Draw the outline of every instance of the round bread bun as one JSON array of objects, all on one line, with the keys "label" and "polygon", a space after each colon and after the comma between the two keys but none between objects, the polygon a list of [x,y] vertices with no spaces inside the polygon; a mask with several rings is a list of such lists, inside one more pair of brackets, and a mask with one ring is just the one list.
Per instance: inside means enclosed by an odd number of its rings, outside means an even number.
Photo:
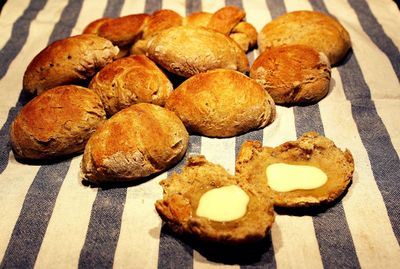
[{"label": "round bread bun", "polygon": [[[307,207],[330,203],[342,196],[349,186],[352,180],[354,169],[354,162],[351,152],[348,150],[343,151],[335,146],[334,142],[323,136],[315,132],[308,132],[295,141],[290,141],[276,147],[263,147],[259,141],[248,141],[243,144],[238,155],[236,162],[236,173],[245,176],[251,184],[257,185],[261,188],[268,188],[272,193],[275,205],[279,207]],[[327,176],[327,182],[320,187],[312,189],[297,189],[290,191],[281,192],[273,190],[269,185],[266,170],[268,166],[276,163],[280,163],[296,165],[305,165],[315,167],[321,169]]]},{"label": "round bread bun", "polygon": [[137,55],[119,59],[107,65],[94,76],[89,85],[89,88],[95,91],[100,97],[105,107],[107,115],[110,116],[123,109],[133,104],[145,102],[163,106],[167,98],[173,89],[172,83],[168,79],[164,73],[157,67],[155,63],[143,55]]},{"label": "round bread bun", "polygon": [[53,88],[34,98],[23,107],[12,123],[10,131],[11,142],[14,153],[17,158],[37,160],[64,156],[82,152],[86,143],[91,135],[102,122],[106,119],[106,115],[100,99],[93,91],[79,86],[68,85]]},{"label": "round bread bun", "polygon": [[248,60],[244,52],[237,43],[223,34],[206,28],[198,27],[179,26],[170,28],[162,31],[151,38],[147,44],[146,54],[154,61],[170,72],[185,77],[189,77],[208,70],[222,68],[247,72],[249,68]]},{"label": "round bread bun", "polygon": [[331,66],[337,64],[345,55],[351,46],[350,36],[346,30],[335,18],[323,13],[315,11],[294,11],[280,16],[265,25],[260,32],[258,38],[258,47],[261,53],[268,48],[286,44],[301,44],[310,46],[328,56]]},{"label": "round bread bun", "polygon": [[93,76],[96,72],[102,68],[108,63],[112,62],[120,50],[116,47],[107,39],[91,34],[83,34],[56,41],[48,46],[35,56],[26,69],[23,79],[23,89],[32,94],[40,94],[44,91],[53,88],[57,86],[82,83]]},{"label": "round bread bun", "polygon": [[[261,240],[267,235],[274,221],[274,214],[272,201],[266,189],[258,189],[254,186],[248,183],[241,177],[230,175],[223,167],[209,162],[202,156],[191,156],[180,174],[174,173],[164,180],[160,182],[164,191],[163,199],[156,201],[155,207],[161,217],[176,233],[193,235],[197,238],[209,242],[214,242],[226,244],[243,244]],[[250,197],[245,214],[240,218],[229,221],[217,221],[204,217],[198,216],[196,213],[200,198],[205,192],[217,188],[232,185],[238,186]]]},{"label": "round bread bun", "polygon": [[314,103],[320,100],[328,93],[331,75],[331,71],[328,58],[322,53],[319,53],[311,47],[303,45],[284,45],[267,49],[255,60],[250,70],[250,77],[254,79],[263,86],[264,89],[269,92],[276,104],[285,105],[302,105]]},{"label": "round bread bun", "polygon": [[189,132],[212,137],[230,137],[241,134],[251,130],[265,127],[275,119],[275,105],[269,94],[254,80],[237,71],[222,69],[218,69],[198,74],[188,79],[178,86],[171,94],[167,100],[165,107],[170,110],[175,112],[185,125]]},{"label": "round bread bun", "polygon": [[83,179],[96,184],[120,182],[127,182],[145,178],[156,173],[163,171],[175,164],[182,158],[187,149],[189,137],[184,125],[174,113],[162,107],[156,105],[145,103],[140,103],[126,108],[115,114],[100,127],[92,136],[89,140],[86,146],[81,164],[81,174]]}]

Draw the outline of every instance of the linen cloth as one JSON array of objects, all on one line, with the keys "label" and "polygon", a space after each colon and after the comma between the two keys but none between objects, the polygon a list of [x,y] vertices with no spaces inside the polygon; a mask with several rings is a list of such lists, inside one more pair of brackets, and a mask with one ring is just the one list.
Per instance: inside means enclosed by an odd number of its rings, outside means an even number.
[{"label": "linen cloth", "polygon": [[[221,268],[400,268],[400,213],[399,209],[400,179],[400,87],[399,83],[400,71],[400,13],[392,0],[285,0],[228,0],[224,1],[174,0],[155,1],[151,0],[9,0],[5,5],[0,16],[0,268]],[[332,69],[331,89],[328,96],[315,105],[300,107],[277,107],[277,117],[274,123],[263,129],[232,138],[216,139],[191,135],[188,152],[183,161],[171,170],[143,183],[126,187],[102,189],[84,186],[79,178],[80,156],[45,165],[28,165],[16,161],[11,150],[9,132],[11,122],[28,99],[21,91],[23,74],[28,64],[36,54],[53,41],[80,33],[89,22],[101,17],[115,17],[137,13],[151,13],[159,9],[171,9],[183,15],[198,11],[214,12],[225,5],[237,5],[246,11],[246,19],[260,31],[265,24],[283,13],[298,10],[318,10],[336,17],[349,32],[352,40],[352,49],[341,63]],[[353,182],[344,198],[332,206],[322,210],[278,213],[270,234],[253,253],[219,256],[177,237],[165,227],[154,209],[154,202],[162,197],[162,190],[158,183],[173,171],[178,171],[190,154],[204,154],[209,161],[221,164],[233,174],[235,157],[242,143],[247,139],[259,139],[264,145],[275,146],[300,136],[307,131],[317,131],[334,141],[339,148],[349,148],[356,162]],[[251,63],[258,55],[257,50],[247,54]]]}]

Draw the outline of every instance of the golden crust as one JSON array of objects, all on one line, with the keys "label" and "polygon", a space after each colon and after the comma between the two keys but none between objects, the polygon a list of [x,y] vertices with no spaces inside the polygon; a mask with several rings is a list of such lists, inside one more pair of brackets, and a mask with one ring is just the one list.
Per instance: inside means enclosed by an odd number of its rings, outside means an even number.
[{"label": "golden crust", "polygon": [[98,35],[99,29],[104,23],[114,20],[112,18],[108,18],[106,17],[104,18],[100,18],[94,21],[93,21],[86,26],[83,31],[82,34],[93,34]]},{"label": "golden crust", "polygon": [[213,69],[222,68],[247,72],[249,68],[248,60],[243,50],[238,45],[238,44],[228,37],[218,32],[209,29],[198,27],[194,27],[181,26],[167,29],[152,37],[147,44],[147,55],[154,61],[169,71],[184,77],[189,77],[198,73]]},{"label": "golden crust", "polygon": [[209,22],[207,26],[207,28],[214,30],[226,35],[229,35],[234,27],[241,21],[243,20],[246,14],[243,10],[235,6],[226,6],[216,11],[211,17]]},{"label": "golden crust", "polygon": [[82,152],[86,143],[91,135],[96,129],[105,119],[105,112],[100,99],[93,91],[79,86],[67,85],[69,86],[60,86],[49,90],[31,100],[28,104],[23,107],[11,125],[10,135],[13,151],[18,158],[27,159],[48,159],[54,157],[59,157]]},{"label": "golden crust", "polygon": [[254,79],[264,87],[269,93],[274,100],[276,104],[289,105],[308,104],[317,102],[324,97],[328,93],[331,74],[329,62],[325,55],[319,53],[311,47],[300,45],[285,45],[271,48],[264,51],[254,62],[250,70],[250,77]]},{"label": "golden crust", "polygon": [[183,156],[187,148],[188,142],[188,134],[183,124],[175,114],[159,106],[145,103],[140,103],[126,108],[115,114],[100,127],[92,136],[89,140],[86,146],[81,164],[81,174],[83,178],[91,182],[102,184],[100,183],[126,182],[144,178],[154,174],[165,170],[178,162]]},{"label": "golden crust", "polygon": [[[174,173],[166,179],[160,182],[164,191],[164,196],[162,200],[158,200],[155,205],[157,211],[161,217],[175,232],[183,234],[190,234],[202,240],[227,244],[240,244],[253,242],[263,239],[269,231],[274,220],[274,213],[271,199],[266,189],[258,189],[246,182],[243,178],[231,175],[221,166],[210,163],[202,156],[191,156],[180,174]],[[229,185],[238,185],[248,194],[250,198],[246,213],[242,218],[232,221],[222,222],[212,221],[204,217],[200,217],[195,214],[201,195],[211,189]]]},{"label": "golden crust", "polygon": [[213,137],[229,137],[244,133],[250,130],[264,127],[273,121],[275,117],[275,106],[273,100],[265,90],[255,81],[236,71],[222,69],[218,69],[196,75],[188,79],[172,92],[166,103],[166,107],[177,114],[190,132]]},{"label": "golden crust", "polygon": [[209,23],[211,18],[213,15],[213,13],[205,12],[199,11],[201,12],[196,12],[192,13],[184,18],[183,25],[185,25],[193,27],[207,27],[208,23]]},{"label": "golden crust", "polygon": [[146,23],[149,18],[149,14],[134,14],[120,17],[105,21],[98,29],[97,34],[111,41],[115,45],[120,47],[124,47],[132,44],[139,38],[140,38],[144,27]]},{"label": "golden crust", "polygon": [[326,14],[314,11],[294,11],[283,15],[266,24],[259,34],[258,39],[258,47],[262,53],[267,48],[287,44],[301,44],[310,46],[317,50],[327,55],[331,65],[335,65],[344,57],[351,45],[350,36],[344,27],[334,18]]},{"label": "golden crust", "polygon": [[100,97],[104,105],[108,116],[110,116],[123,109],[133,104],[144,102],[163,106],[166,100],[173,89],[172,83],[168,79],[164,73],[157,67],[155,63],[143,55],[137,55],[119,59],[107,65],[93,77],[90,83],[89,88],[95,91]]},{"label": "golden crust", "polygon": [[114,47],[110,41],[101,37],[91,34],[83,34],[56,41],[48,46],[35,56],[28,66],[24,74],[23,81],[23,89],[32,94],[40,94],[44,91],[60,85],[78,84],[92,77],[94,74],[108,63],[114,60],[119,51],[118,47]]},{"label": "golden crust", "polygon": [[[347,149],[343,151],[336,147],[332,141],[314,132],[308,132],[295,141],[290,141],[274,148],[268,147],[262,147],[261,142],[251,141],[245,142],[241,148],[236,161],[236,173],[245,176],[251,184],[257,185],[261,188],[266,188],[270,189],[274,198],[275,205],[281,207],[302,207],[313,206],[332,202],[339,198],[348,188],[352,180],[354,169],[354,163],[352,155]],[[268,180],[266,176],[266,169],[268,165],[279,162],[290,164],[310,165],[319,168],[327,174],[329,180],[324,185],[316,189],[308,190],[297,190],[286,192],[278,192],[273,190],[268,187]]]}]

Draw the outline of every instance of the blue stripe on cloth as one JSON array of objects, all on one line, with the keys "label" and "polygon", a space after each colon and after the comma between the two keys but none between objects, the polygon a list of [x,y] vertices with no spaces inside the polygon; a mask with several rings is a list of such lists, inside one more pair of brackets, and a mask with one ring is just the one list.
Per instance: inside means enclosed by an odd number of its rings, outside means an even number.
[{"label": "blue stripe on cloth", "polygon": [[382,51],[386,54],[393,67],[398,79],[400,79],[400,54],[399,50],[394,43],[390,37],[386,35],[382,27],[372,13],[370,8],[366,1],[362,0],[349,0],[349,3],[352,7],[356,13],[359,21],[364,31],[378,47]]},{"label": "blue stripe on cloth", "polygon": [[56,24],[49,38],[49,43],[51,43],[57,40],[68,37],[71,35],[72,30],[76,23],[80,13],[81,7],[82,9],[83,0],[69,0],[67,5],[63,10],[60,19]]},{"label": "blue stripe on cloth", "polygon": [[[102,189],[99,188],[93,205],[86,235],[85,242],[80,253],[78,268],[110,268],[113,266],[115,253],[119,237],[123,212],[127,191],[127,187],[122,187],[118,188]],[[125,1],[113,1],[109,0],[103,14],[104,17],[110,17],[114,18],[119,16]]]},{"label": "blue stripe on cloth", "polygon": [[114,18],[120,16],[121,11],[124,3],[124,0],[108,0],[107,3],[107,5],[103,13],[103,17],[109,17]]},{"label": "blue stripe on cloth", "polygon": [[9,132],[11,125],[12,122],[21,109],[29,100],[30,96],[29,96],[23,91],[21,91],[19,98],[16,105],[15,106],[10,108],[8,114],[6,121],[0,130],[0,174],[5,170],[8,164],[9,158],[9,154],[11,150],[11,144],[10,139]]},{"label": "blue stripe on cloth", "polygon": [[20,214],[16,223],[2,261],[0,268],[33,268],[51,216],[59,190],[67,173],[70,163],[70,159],[65,161],[50,165],[40,167],[26,195]]},{"label": "blue stripe on cloth", "polygon": [[158,0],[146,0],[145,4],[144,13],[151,14],[156,11],[162,9],[162,1]]},{"label": "blue stripe on cloth", "polygon": [[127,188],[99,189],[97,193],[96,198],[93,204],[90,221],[84,244],[80,254],[79,263],[79,268],[112,268],[113,265],[115,252],[119,237],[123,212],[126,198]]},{"label": "blue stripe on cloth", "polygon": [[225,5],[228,6],[236,6],[242,9],[243,9],[243,5],[242,0],[225,0]]},{"label": "blue stripe on cloth", "polygon": [[201,0],[186,0],[185,3],[186,16],[187,16],[195,12],[198,12],[202,10],[202,5]]},{"label": "blue stripe on cloth", "polygon": [[37,15],[43,8],[48,0],[31,0],[27,8],[25,9],[23,14],[17,19],[13,25],[10,39],[9,39],[0,52],[0,63],[1,61],[0,70],[0,79],[4,77],[11,63],[21,50],[25,43],[29,34],[29,29],[31,22],[35,19]]},{"label": "blue stripe on cloth", "polygon": [[[313,222],[323,263],[325,268],[360,268],[359,262],[357,256],[352,238],[346,219],[343,206],[341,202],[339,202],[331,207],[326,209],[323,213],[313,216]],[[295,122],[297,137],[300,137],[304,132],[315,131],[324,136],[324,129],[318,104],[302,107],[294,107]]]},{"label": "blue stripe on cloth", "polygon": [[[241,264],[241,269],[272,268],[276,268],[275,252],[273,247],[271,234],[269,233],[263,242],[263,247],[261,253],[257,253],[261,256],[256,258],[256,262],[252,263],[251,265]],[[263,141],[263,129],[259,129],[261,130],[257,130],[250,132],[246,133],[235,138],[235,154],[237,158],[237,156],[241,147],[244,142],[248,140],[252,140]]]},{"label": "blue stripe on cloth", "polygon": [[[344,212],[343,206],[340,202],[328,209],[323,213],[313,217],[313,222],[323,264],[327,268],[360,268],[358,259]],[[316,131],[324,135],[323,125],[318,104],[308,106],[294,108],[295,121],[297,137],[301,136],[304,132],[311,131]],[[286,8],[281,1],[271,1],[267,0],[267,4],[273,18],[286,13]]]},{"label": "blue stripe on cloth", "polygon": [[[398,201],[400,186],[400,160],[393,145],[389,134],[382,120],[378,114],[374,103],[370,98],[371,94],[370,89],[365,80],[355,55],[354,55],[351,50],[344,64],[338,67],[339,74],[341,78],[346,98],[351,102],[353,118],[357,127],[362,142],[367,152],[370,161],[373,174],[384,201],[396,238],[400,242],[400,204]],[[327,7],[320,1],[313,1],[312,3],[314,8],[320,11],[328,13]],[[359,98],[364,96],[367,98]]]},{"label": "blue stripe on cloth", "polygon": [[[192,247],[178,237],[163,223],[161,228],[160,235],[158,262],[158,268],[193,268],[193,251]],[[191,135],[189,139],[189,146],[185,155],[182,161],[176,166],[171,169],[168,173],[177,172],[179,173],[186,162],[188,157],[192,154],[200,154],[201,146],[201,136]]]},{"label": "blue stripe on cloth", "polygon": [[[44,165],[40,167],[27,193],[19,216],[13,231],[0,267],[3,268],[33,268],[36,259],[55,204],[56,199],[59,191],[70,165],[70,160],[65,160],[54,164]],[[53,39],[60,39],[71,33],[72,27],[76,24],[77,16],[72,16],[64,11],[66,10],[74,10],[78,15],[80,11],[76,9],[78,1],[74,3],[69,2],[64,9],[60,19],[63,23],[62,32],[60,30],[60,22],[54,27],[52,35]],[[26,101],[26,96],[22,92],[16,107],[18,111]],[[6,126],[8,120],[1,130],[8,129]],[[70,5],[75,7],[71,9]]]}]

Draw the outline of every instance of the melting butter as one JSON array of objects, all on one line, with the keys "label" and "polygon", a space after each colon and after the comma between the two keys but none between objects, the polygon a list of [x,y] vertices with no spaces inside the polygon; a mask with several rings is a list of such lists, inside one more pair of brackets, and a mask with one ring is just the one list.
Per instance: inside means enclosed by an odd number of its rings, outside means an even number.
[{"label": "melting butter", "polygon": [[313,166],[301,165],[294,165],[282,163],[275,163],[268,166],[266,170],[266,173],[268,181],[268,185],[274,190],[280,192],[286,192],[301,189],[305,190],[314,189],[318,188],[322,186],[327,182],[328,178],[326,174],[322,170],[318,168]]},{"label": "melting butter", "polygon": [[200,198],[198,207],[196,211],[196,215],[198,216],[207,218],[211,220],[220,222],[227,221],[232,221],[240,218],[246,214],[249,197],[245,191],[238,186],[234,185],[229,185],[218,188],[212,189],[204,193]]}]

